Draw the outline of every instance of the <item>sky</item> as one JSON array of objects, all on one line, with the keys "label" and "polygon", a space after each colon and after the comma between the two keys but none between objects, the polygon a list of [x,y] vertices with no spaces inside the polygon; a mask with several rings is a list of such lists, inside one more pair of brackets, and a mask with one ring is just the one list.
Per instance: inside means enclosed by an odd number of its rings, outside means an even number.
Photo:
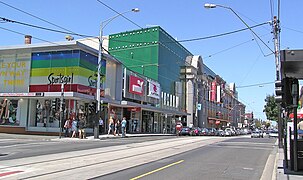
[{"label": "sky", "polygon": [[[133,8],[140,8],[140,13],[128,13],[124,15],[128,20],[120,16],[109,23],[104,29],[104,35],[154,26],[160,26],[178,41],[187,40],[192,40],[180,43],[193,54],[202,56],[204,64],[205,64],[228,83],[235,83],[237,88],[239,100],[246,105],[246,112],[254,112],[254,117],[266,120],[266,116],[263,112],[266,95],[274,95],[275,64],[273,37],[271,24],[267,24],[251,29],[258,37],[254,36],[250,30],[243,31],[223,36],[198,40],[191,39],[203,38],[247,28],[241,19],[250,27],[271,21],[273,16],[278,16],[280,20],[281,31],[280,36],[280,49],[302,49],[303,31],[303,22],[297,17],[303,17],[303,0],[282,1],[278,10],[278,0],[182,0],[127,0],[38,0],[0,0],[0,17],[47,28],[64,31],[68,30],[80,34],[91,36],[98,36],[101,22],[106,20],[120,13],[125,12]],[[57,33],[12,23],[0,21],[0,46],[20,45],[24,43],[24,34],[33,36],[32,43],[55,42],[64,41],[66,34]],[[204,9],[204,3],[217,4],[232,8],[228,9],[219,7],[213,9]],[[73,36],[78,40],[82,37]]]}]

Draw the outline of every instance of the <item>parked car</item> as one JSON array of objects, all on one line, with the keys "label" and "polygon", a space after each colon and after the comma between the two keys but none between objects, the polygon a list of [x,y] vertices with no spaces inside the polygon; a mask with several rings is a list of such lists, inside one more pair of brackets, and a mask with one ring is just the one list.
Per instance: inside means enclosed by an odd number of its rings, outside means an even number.
[{"label": "parked car", "polygon": [[193,127],[191,131],[191,135],[194,136],[200,136],[202,131],[201,128],[197,127]]},{"label": "parked car", "polygon": [[202,128],[201,131],[201,135],[205,135],[203,136],[209,135],[208,129],[206,128]]},{"label": "parked car", "polygon": [[216,135],[219,136],[225,136],[223,137],[227,136],[230,136],[231,135],[228,131],[222,130],[220,129],[219,131],[218,129]]},{"label": "parked car", "polygon": [[181,130],[180,135],[191,135],[191,129],[188,127],[183,127]]},{"label": "parked car", "polygon": [[214,136],[216,133],[216,129],[214,128],[207,128],[208,130],[208,135]]},{"label": "parked car", "polygon": [[215,136],[223,136],[223,130],[222,129],[218,129],[217,131],[216,129]]},{"label": "parked car", "polygon": [[268,135],[270,139],[272,137],[273,137],[277,138],[278,136],[278,131],[277,130],[274,130],[270,131]]},{"label": "parked car", "polygon": [[225,136],[231,136],[235,135],[235,133],[231,128],[227,128],[223,131],[225,131]]},{"label": "parked car", "polygon": [[251,138],[263,138],[263,132],[261,131],[253,131],[251,134]]}]

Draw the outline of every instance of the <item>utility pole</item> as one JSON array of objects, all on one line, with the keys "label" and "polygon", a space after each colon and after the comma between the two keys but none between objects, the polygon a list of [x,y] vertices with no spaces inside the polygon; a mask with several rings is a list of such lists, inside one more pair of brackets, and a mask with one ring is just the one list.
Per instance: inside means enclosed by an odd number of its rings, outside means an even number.
[{"label": "utility pole", "polygon": [[[274,16],[273,20],[272,29],[273,27],[274,41],[274,48],[276,71],[276,79],[277,81],[281,81],[282,79],[280,69],[281,69],[280,58],[279,41],[279,36],[280,30],[279,21],[276,16]],[[282,135],[284,134],[283,125],[281,117],[281,106],[282,105],[278,104],[278,126],[280,134],[279,132],[278,136],[279,148],[282,148],[283,146],[283,139]]]}]

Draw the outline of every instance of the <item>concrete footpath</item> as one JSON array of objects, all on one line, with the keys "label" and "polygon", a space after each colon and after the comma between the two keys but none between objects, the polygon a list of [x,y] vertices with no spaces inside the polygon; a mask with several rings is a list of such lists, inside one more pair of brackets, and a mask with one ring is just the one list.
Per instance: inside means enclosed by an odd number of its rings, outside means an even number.
[{"label": "concrete footpath", "polygon": [[276,156],[276,160],[275,165],[276,165],[275,169],[276,169],[275,173],[273,175],[273,179],[282,180],[302,180],[303,178],[303,171],[297,172],[292,171],[286,167],[286,163],[284,161],[284,152],[283,148],[279,148]]}]

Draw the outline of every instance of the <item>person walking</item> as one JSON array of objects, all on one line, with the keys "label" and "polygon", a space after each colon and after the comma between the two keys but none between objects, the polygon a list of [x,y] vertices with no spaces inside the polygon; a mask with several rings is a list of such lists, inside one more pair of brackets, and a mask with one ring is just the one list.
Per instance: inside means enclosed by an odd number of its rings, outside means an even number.
[{"label": "person walking", "polygon": [[104,122],[101,116],[100,115],[99,124],[99,134],[102,134],[103,132],[103,128]]},{"label": "person walking", "polygon": [[120,133],[120,121],[121,120],[117,119],[115,125],[114,135],[115,137],[117,133],[118,136],[120,136],[119,131]]},{"label": "person walking", "polygon": [[77,136],[78,127],[77,129],[78,126],[78,120],[74,118],[76,117],[73,117],[72,124],[72,134],[71,138],[76,138]]},{"label": "person walking", "polygon": [[181,122],[178,122],[176,125],[176,135],[179,136],[180,136],[182,128],[183,127]]},{"label": "person walking", "polygon": [[121,123],[122,135],[122,137],[125,137],[126,135],[126,123],[127,125],[126,117],[123,117],[123,119]]},{"label": "person walking", "polygon": [[71,133],[72,124],[72,120],[71,119],[67,119],[65,122],[64,127],[65,133],[65,137],[70,137]]},{"label": "person walking", "polygon": [[85,122],[84,118],[81,118],[78,125],[79,129],[79,138],[81,139],[85,139],[86,138],[85,133],[85,128],[84,130],[85,126]]},{"label": "person walking", "polygon": [[112,132],[113,132],[114,125],[114,121],[112,117],[110,117],[108,121],[108,135]]}]

